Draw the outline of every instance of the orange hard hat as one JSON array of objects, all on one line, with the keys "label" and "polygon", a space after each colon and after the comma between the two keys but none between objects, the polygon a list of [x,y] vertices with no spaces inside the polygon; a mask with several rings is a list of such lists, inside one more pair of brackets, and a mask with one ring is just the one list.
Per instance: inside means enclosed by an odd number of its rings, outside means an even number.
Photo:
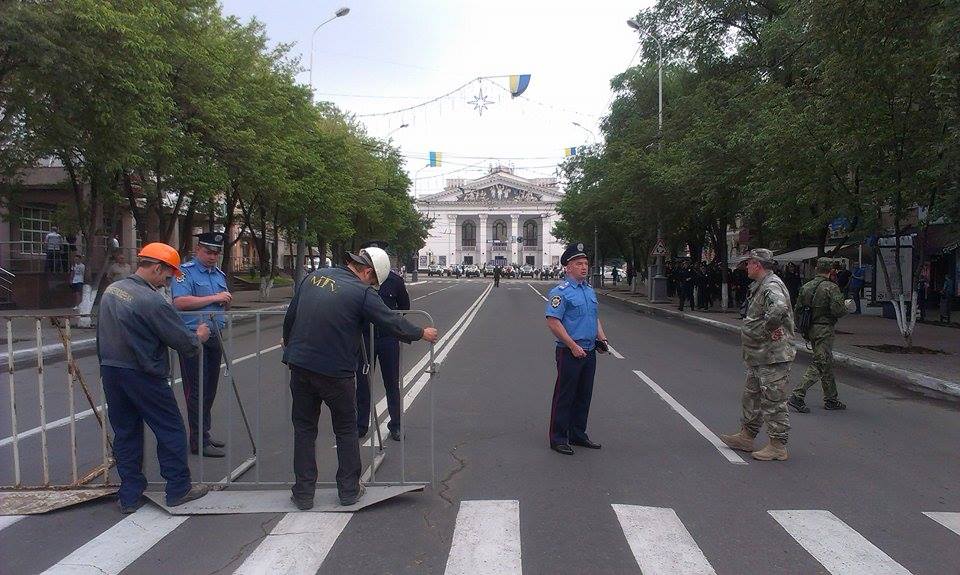
[{"label": "orange hard hat", "polygon": [[164,243],[154,242],[143,246],[137,257],[153,259],[166,264],[173,268],[175,276],[179,278],[183,276],[183,274],[179,267],[181,261],[180,256],[176,249],[171,246]]}]

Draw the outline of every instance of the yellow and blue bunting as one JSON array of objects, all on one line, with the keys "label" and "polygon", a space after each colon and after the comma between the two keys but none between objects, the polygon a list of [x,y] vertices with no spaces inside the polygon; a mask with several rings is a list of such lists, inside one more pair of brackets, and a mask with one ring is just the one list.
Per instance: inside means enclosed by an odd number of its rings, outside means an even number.
[{"label": "yellow and blue bunting", "polygon": [[567,147],[569,148],[564,148],[564,157],[568,157],[573,156],[577,154],[577,147]]},{"label": "yellow and blue bunting", "polygon": [[523,74],[519,75],[510,75],[510,88],[511,96],[515,98],[523,93],[528,88],[531,76],[530,74]]}]

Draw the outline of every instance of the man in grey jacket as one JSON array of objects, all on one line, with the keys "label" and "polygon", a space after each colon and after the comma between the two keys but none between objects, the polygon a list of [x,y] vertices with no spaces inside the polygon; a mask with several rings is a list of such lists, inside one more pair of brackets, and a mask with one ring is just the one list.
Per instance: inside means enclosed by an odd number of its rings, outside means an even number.
[{"label": "man in grey jacket", "polygon": [[337,485],[341,505],[354,505],[365,492],[360,482],[361,468],[358,435],[355,372],[360,355],[361,337],[366,324],[372,323],[383,332],[406,342],[424,339],[434,343],[439,335],[434,327],[421,328],[396,313],[385,304],[376,290],[390,273],[389,257],[381,248],[368,247],[355,254],[346,254],[347,266],[321,269],[303,278],[287,310],[283,326],[284,361],[291,369],[292,419],[294,430],[294,468],[296,482],[292,489],[292,500],[300,510],[312,509],[318,473],[315,448],[321,404],[326,403],[330,410],[338,457]]},{"label": "man in grey jacket", "polygon": [[197,354],[199,345],[209,337],[209,328],[201,323],[195,333],[188,330],[174,309],[157,290],[168,284],[171,277],[179,273],[179,255],[173,247],[160,243],[145,245],[139,254],[137,272],[112,284],[105,291],[101,301],[97,329],[97,348],[101,374],[111,425],[114,431],[113,451],[121,481],[118,497],[122,513],[133,513],[139,506],[147,481],[142,471],[144,422],[154,431],[157,442],[157,455],[162,475],[166,481],[166,504],[177,506],[205,495],[209,487],[202,485],[192,487],[187,458],[187,436],[176,400],[166,380],[169,371],[168,346],[183,354]]}]

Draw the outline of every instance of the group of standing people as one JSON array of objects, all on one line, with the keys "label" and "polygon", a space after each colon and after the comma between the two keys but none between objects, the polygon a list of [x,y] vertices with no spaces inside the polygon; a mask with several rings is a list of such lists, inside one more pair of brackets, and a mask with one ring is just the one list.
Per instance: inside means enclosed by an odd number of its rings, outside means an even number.
[{"label": "group of standing people", "polygon": [[701,309],[706,310],[712,308],[715,301],[721,300],[723,276],[720,266],[714,262],[695,265],[688,261],[667,262],[666,275],[668,279],[668,295],[677,294],[679,299],[679,308],[681,312],[688,303],[691,310]]}]

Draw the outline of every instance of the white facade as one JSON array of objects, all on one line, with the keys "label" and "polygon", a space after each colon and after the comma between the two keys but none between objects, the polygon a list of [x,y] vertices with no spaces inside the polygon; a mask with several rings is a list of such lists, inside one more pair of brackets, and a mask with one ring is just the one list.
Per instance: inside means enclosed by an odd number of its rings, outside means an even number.
[{"label": "white facade", "polygon": [[475,180],[449,179],[444,191],[421,198],[415,203],[419,212],[434,220],[426,245],[419,251],[419,267],[424,268],[429,264],[448,265],[470,263],[480,265],[490,262],[517,265],[530,264],[536,266],[559,264],[559,258],[565,246],[551,234],[553,226],[560,218],[556,211],[556,206],[562,195],[554,178],[527,179],[515,175],[510,168],[496,167],[487,175]]}]

